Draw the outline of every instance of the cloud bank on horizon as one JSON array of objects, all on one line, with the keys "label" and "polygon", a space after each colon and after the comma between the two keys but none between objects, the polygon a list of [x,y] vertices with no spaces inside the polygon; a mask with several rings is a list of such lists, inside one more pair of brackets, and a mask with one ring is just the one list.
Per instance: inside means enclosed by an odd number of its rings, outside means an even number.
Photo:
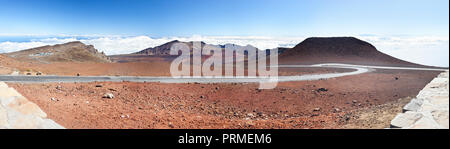
[{"label": "cloud bank on horizon", "polygon": [[[10,52],[48,45],[60,44],[75,41],[80,41],[86,44],[93,45],[97,49],[104,52],[108,55],[127,54],[139,51],[150,47],[154,47],[174,40],[185,41],[203,41],[209,44],[222,45],[229,43],[240,45],[251,45],[261,49],[270,49],[280,47],[293,47],[305,39],[307,37],[277,37],[255,36],[205,36],[195,35],[190,37],[174,37],[152,38],[148,36],[98,36],[86,37],[76,36],[61,36],[29,39],[29,41],[0,41],[0,53]],[[392,36],[360,35],[355,37],[373,44],[379,51],[395,57],[401,59],[420,64],[445,67],[449,66],[449,36]]]}]

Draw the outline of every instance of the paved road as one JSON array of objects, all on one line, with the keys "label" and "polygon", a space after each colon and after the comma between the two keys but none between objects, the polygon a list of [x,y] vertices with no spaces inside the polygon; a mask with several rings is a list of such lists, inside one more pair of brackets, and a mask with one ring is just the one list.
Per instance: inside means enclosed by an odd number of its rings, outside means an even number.
[{"label": "paved road", "polygon": [[268,78],[250,77],[192,77],[184,78],[162,77],[146,77],[124,76],[79,76],[81,77],[73,76],[22,76],[6,75],[0,76],[0,81],[6,82],[29,83],[61,82],[102,82],[106,81],[117,82],[125,81],[138,82],[150,82],[173,83],[192,83],[196,82],[201,83],[233,83],[256,82],[266,82],[279,81],[277,82],[295,81],[316,80],[347,76],[360,74],[376,70],[377,69],[388,69],[411,70],[436,71],[445,71],[446,69],[415,68],[407,67],[394,67],[374,66],[352,65],[348,64],[328,63],[329,64],[306,65],[280,65],[276,67],[291,68],[320,67],[325,68],[344,68],[353,69],[356,71],[339,73],[316,74],[296,76],[281,76]]}]

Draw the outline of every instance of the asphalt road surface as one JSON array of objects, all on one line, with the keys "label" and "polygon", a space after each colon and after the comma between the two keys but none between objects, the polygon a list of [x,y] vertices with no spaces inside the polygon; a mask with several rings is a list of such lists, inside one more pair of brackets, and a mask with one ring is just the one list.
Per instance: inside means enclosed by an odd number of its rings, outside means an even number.
[{"label": "asphalt road surface", "polygon": [[332,68],[343,68],[352,69],[356,70],[351,72],[335,73],[317,74],[294,76],[282,76],[265,78],[259,77],[210,77],[206,76],[200,77],[186,77],[182,78],[166,77],[154,77],[120,76],[32,76],[10,75],[0,75],[0,81],[6,82],[23,83],[36,83],[59,82],[103,82],[107,81],[116,82],[128,81],[133,82],[150,82],[173,83],[238,83],[265,82],[272,82],[276,81],[279,82],[294,81],[317,80],[333,78],[359,74],[366,73],[372,71],[376,71],[376,69],[387,69],[410,70],[437,71],[445,71],[449,69],[416,68],[410,67],[395,67],[375,66],[353,65],[348,64],[328,63],[329,64],[306,65],[280,65],[274,67],[295,68],[315,67]]}]

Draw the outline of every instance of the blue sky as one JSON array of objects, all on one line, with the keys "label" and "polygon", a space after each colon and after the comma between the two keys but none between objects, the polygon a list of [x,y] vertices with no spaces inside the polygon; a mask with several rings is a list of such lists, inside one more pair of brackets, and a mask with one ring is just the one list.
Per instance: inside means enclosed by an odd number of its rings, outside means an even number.
[{"label": "blue sky", "polygon": [[301,35],[338,36],[361,34],[404,35],[448,35],[449,21],[449,0],[444,0],[0,0],[0,34],[30,34],[53,35],[57,34],[84,35],[98,34],[103,35],[150,35],[154,37],[204,35],[221,36],[225,35],[246,36],[250,35],[273,36],[297,36]]},{"label": "blue sky", "polygon": [[372,43],[382,52],[401,59],[422,64],[449,67],[449,0],[443,0],[0,0],[0,53],[21,50],[40,46],[63,43],[71,41],[80,41],[94,46],[107,54],[125,54],[156,46],[172,40],[193,41],[204,41],[211,44],[223,44],[230,43],[242,45],[250,44],[261,49],[281,47],[293,47],[308,37],[317,36],[353,36]]}]

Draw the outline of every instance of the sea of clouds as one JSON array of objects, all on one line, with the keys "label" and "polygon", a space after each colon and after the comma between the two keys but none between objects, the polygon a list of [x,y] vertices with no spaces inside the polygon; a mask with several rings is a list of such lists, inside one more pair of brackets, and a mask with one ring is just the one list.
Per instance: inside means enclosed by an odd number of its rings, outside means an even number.
[{"label": "sea of clouds", "polygon": [[[86,44],[93,45],[97,49],[104,52],[108,55],[125,54],[136,52],[150,47],[154,47],[174,40],[185,41],[203,41],[209,44],[222,45],[229,43],[245,46],[246,45],[251,45],[261,49],[270,49],[278,47],[293,47],[305,39],[307,37],[278,37],[256,36],[204,36],[196,35],[189,37],[171,37],[153,38],[149,36],[65,36],[51,36],[45,37],[31,36],[24,40],[8,40],[8,37],[2,36],[0,42],[0,53],[4,53],[27,49],[41,46],[59,44],[74,41],[80,41]],[[355,37],[373,44],[379,51],[401,59],[421,64],[448,67],[449,65],[449,36],[389,36],[367,35],[359,35]]]}]

